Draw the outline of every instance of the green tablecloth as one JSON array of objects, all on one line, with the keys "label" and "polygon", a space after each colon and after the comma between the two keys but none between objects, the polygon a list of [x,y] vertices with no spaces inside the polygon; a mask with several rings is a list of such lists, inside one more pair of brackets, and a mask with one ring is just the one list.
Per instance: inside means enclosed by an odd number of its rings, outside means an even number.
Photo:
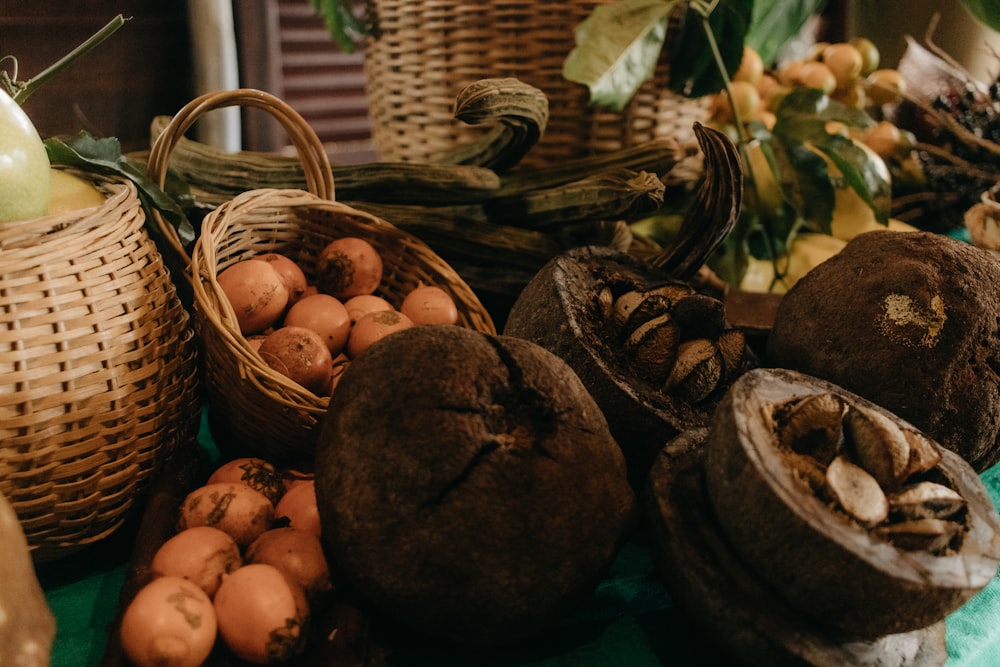
[{"label": "green tablecloth", "polygon": [[[624,547],[607,578],[595,591],[588,602],[541,641],[504,652],[495,659],[497,667],[538,667],[577,666],[651,667],[724,664],[723,659],[709,649],[716,644],[669,604],[671,600],[654,574],[647,547],[638,538]],[[97,667],[101,661],[110,625],[117,611],[119,591],[125,578],[136,526],[129,523],[108,539],[62,561],[41,566],[38,574],[57,622],[57,634],[53,650],[51,667]],[[946,620],[949,659],[946,667],[995,667],[1000,664],[1000,576]],[[440,664],[440,656],[429,656],[418,648],[408,648],[393,655],[392,665],[399,667]],[[995,504],[1000,507],[1000,464],[981,475]],[[217,456],[205,427],[200,437],[208,468],[215,464]],[[713,657],[706,660],[706,646]]]}]

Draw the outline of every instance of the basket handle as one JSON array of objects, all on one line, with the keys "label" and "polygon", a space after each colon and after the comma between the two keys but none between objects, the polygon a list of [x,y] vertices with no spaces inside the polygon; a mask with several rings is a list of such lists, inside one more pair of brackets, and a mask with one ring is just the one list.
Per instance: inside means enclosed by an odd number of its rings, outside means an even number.
[{"label": "basket handle", "polygon": [[[178,111],[152,145],[148,158],[147,174],[159,187],[164,188],[171,151],[199,117],[212,110],[237,105],[261,108],[272,114],[281,124],[296,149],[304,170],[307,190],[322,199],[334,200],[335,191],[331,164],[321,141],[312,128],[290,105],[272,94],[256,89],[242,88],[233,90],[210,92],[195,98]],[[191,260],[174,227],[155,209],[151,212],[155,222],[173,248],[188,266]]]}]

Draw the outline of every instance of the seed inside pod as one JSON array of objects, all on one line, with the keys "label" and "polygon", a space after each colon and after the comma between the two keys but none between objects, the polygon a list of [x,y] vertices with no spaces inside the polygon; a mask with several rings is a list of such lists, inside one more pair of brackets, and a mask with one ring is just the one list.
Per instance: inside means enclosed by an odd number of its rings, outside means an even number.
[{"label": "seed inside pod", "polygon": [[929,471],[939,464],[942,457],[940,449],[924,434],[916,431],[906,430],[902,431],[909,445],[910,454],[907,469],[907,476],[913,475]]},{"label": "seed inside pod", "polygon": [[886,491],[892,492],[899,488],[907,475],[910,458],[910,445],[901,428],[893,421],[877,411],[851,406],[846,413],[845,422],[853,449],[853,460],[873,476]]},{"label": "seed inside pod", "polygon": [[889,524],[875,528],[875,534],[891,543],[898,548],[909,551],[926,551],[930,553],[939,555],[945,553],[949,548],[953,540],[962,530],[961,524],[951,521],[939,519],[919,519],[911,521]]},{"label": "seed inside pod", "polygon": [[948,487],[934,482],[925,481],[904,487],[900,492],[892,495],[889,499],[891,511],[902,515],[906,519],[912,520],[927,519],[945,519],[954,515],[965,506],[966,502],[959,493]]},{"label": "seed inside pod", "polygon": [[705,399],[716,387],[721,378],[722,364],[721,358],[713,341],[708,339],[699,338],[682,342],[678,347],[677,358],[669,377],[664,385],[664,390],[682,400],[695,403]]},{"label": "seed inside pod", "polygon": [[808,454],[826,466],[833,459],[843,442],[843,418],[847,407],[840,398],[829,392],[809,395],[790,403],[784,404],[777,410],[776,419],[778,420],[777,435],[779,443],[796,452]]},{"label": "seed inside pod", "polygon": [[863,469],[841,456],[837,456],[826,469],[826,484],[835,499],[848,514],[863,525],[872,526],[884,521],[888,517],[889,507],[888,500],[875,478]]},{"label": "seed inside pod", "polygon": [[735,379],[746,370],[754,362],[754,358],[748,352],[746,335],[741,329],[731,328],[722,332],[716,340],[716,345],[718,349],[722,365],[723,381],[728,383]]},{"label": "seed inside pod", "polygon": [[720,300],[704,294],[695,293],[678,300],[671,310],[671,314],[678,323],[687,338],[717,338],[723,331],[725,327],[725,306]]},{"label": "seed inside pod", "polygon": [[681,334],[679,326],[674,322],[669,314],[662,314],[640,325],[628,338],[625,343],[625,348],[633,368],[637,376],[657,384],[663,383],[668,378],[677,358]]}]

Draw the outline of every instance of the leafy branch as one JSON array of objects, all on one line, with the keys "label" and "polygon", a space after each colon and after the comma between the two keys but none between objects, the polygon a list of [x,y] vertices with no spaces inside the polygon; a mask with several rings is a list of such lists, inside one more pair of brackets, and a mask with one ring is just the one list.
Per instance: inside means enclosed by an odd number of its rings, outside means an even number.
[{"label": "leafy branch", "polygon": [[[673,50],[669,63],[669,89],[692,98],[725,91],[735,112],[731,76],[738,68],[746,45],[767,49],[761,56],[772,62],[786,40],[797,34],[822,3],[811,0],[768,3],[736,0],[623,0],[597,7],[576,29],[576,46],[564,62],[563,76],[590,88],[591,104],[621,110],[650,76],[666,47]],[[846,186],[855,190],[883,224],[887,223],[891,196],[890,185],[879,168],[878,160],[845,135],[828,131],[829,124],[862,128],[875,123],[866,113],[836,102],[819,90],[802,88],[788,94],[777,111],[775,124],[770,130],[758,121],[738,118],[732,123],[744,163],[747,191],[743,215],[712,265],[729,284],[739,284],[751,256],[771,260],[786,252],[799,231],[831,232],[836,186]],[[684,10],[682,23],[670,23],[675,11]],[[758,159],[751,159],[750,150],[756,151]],[[839,173],[834,177],[830,165]]]}]

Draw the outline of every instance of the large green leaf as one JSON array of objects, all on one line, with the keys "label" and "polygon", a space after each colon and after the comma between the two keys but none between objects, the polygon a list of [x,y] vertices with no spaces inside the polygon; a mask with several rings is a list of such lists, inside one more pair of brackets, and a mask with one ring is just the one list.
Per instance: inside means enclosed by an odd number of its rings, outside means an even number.
[{"label": "large green leaf", "polygon": [[[195,232],[181,205],[148,177],[144,165],[122,153],[120,142],[115,137],[97,138],[83,131],[66,138],[53,137],[45,140],[46,149],[51,163],[76,167],[82,170],[121,177],[132,181],[136,186],[140,200],[149,218],[149,210],[154,207],[174,226],[181,242],[186,245],[194,240]],[[158,230],[153,229],[152,233],[157,234]]]},{"label": "large green leaf", "polygon": [[756,50],[765,63],[773,63],[779,55],[782,48],[793,38],[800,34],[807,21],[814,15],[821,11],[826,4],[826,0],[798,0],[785,2],[763,1],[754,2],[752,18],[745,40],[746,44]]},{"label": "large green leaf", "polygon": [[[676,41],[671,39],[672,56],[670,62],[670,74],[669,87],[675,91],[691,97],[699,97],[717,92],[725,87],[725,81],[707,37],[702,16],[694,4],[690,2]],[[727,74],[732,75],[738,68],[742,59],[744,47],[744,39],[752,14],[753,0],[721,0],[708,17],[708,23],[717,45]]]},{"label": "large green leaf", "polygon": [[835,102],[818,89],[798,88],[787,95],[776,112],[776,121],[769,143],[780,173],[785,197],[799,213],[805,226],[815,231],[829,233],[834,209],[834,184],[827,163],[820,154],[827,157],[841,173],[845,185],[855,190],[876,215],[876,219],[884,223],[888,218],[891,201],[891,183],[884,177],[885,169],[879,158],[841,134],[828,132],[827,125],[832,120],[853,127],[864,128],[874,124],[874,120],[863,111]]},{"label": "large green leaf", "polygon": [[679,0],[622,0],[597,6],[587,18],[576,27],[575,34],[576,45],[570,52],[563,64],[563,75],[567,80],[589,86],[591,104],[618,110],[623,109],[644,81],[651,77],[664,44],[667,30],[667,18]]},{"label": "large green leaf", "polygon": [[988,27],[996,31],[1000,31],[1000,0],[962,0],[962,3],[969,12],[978,20]]}]

